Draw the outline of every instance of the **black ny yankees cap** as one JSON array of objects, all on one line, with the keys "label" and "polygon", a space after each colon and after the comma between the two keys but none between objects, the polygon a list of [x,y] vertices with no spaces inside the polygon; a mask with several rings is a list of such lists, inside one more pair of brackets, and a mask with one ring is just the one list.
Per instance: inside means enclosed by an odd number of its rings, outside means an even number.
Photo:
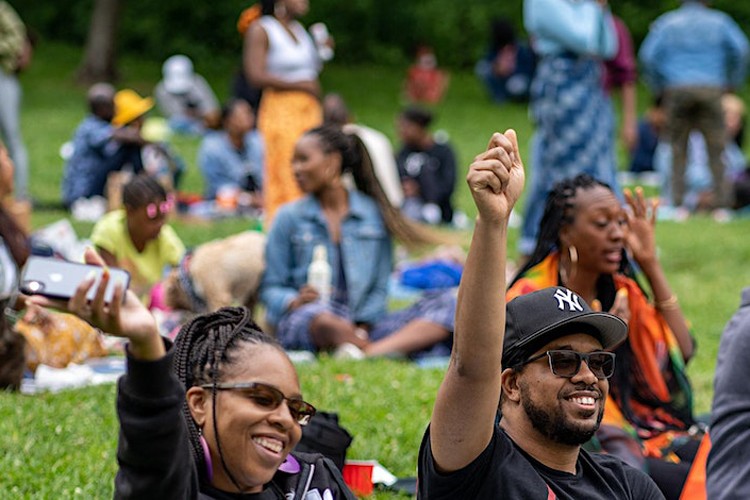
[{"label": "black ny yankees cap", "polygon": [[625,322],[617,316],[607,313],[593,311],[587,303],[576,293],[564,287],[550,287],[514,298],[506,305],[506,328],[503,345],[502,368],[511,368],[520,364],[549,342],[559,337],[576,333],[585,333],[598,338],[605,350],[610,350],[622,343],[626,339],[628,330]]}]

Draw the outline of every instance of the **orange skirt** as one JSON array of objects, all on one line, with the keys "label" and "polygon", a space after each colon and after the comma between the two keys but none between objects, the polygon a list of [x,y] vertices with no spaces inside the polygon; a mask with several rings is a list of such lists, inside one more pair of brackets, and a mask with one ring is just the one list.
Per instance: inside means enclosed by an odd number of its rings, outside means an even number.
[{"label": "orange skirt", "polygon": [[298,199],[303,195],[297,184],[292,171],[292,158],[295,145],[300,136],[306,131],[322,124],[322,110],[319,100],[308,93],[299,91],[280,91],[272,89],[264,89],[258,116],[258,129],[262,134],[266,147],[263,196],[265,224],[266,228],[270,226],[276,211],[282,204]]}]

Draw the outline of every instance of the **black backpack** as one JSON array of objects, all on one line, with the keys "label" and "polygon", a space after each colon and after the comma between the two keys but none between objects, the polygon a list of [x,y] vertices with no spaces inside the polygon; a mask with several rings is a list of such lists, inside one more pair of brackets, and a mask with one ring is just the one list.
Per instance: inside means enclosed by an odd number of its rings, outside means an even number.
[{"label": "black backpack", "polygon": [[342,471],[344,465],[347,451],[353,439],[347,430],[340,426],[338,420],[338,414],[325,412],[317,412],[306,426],[302,430],[302,436],[300,441],[295,448],[295,451],[314,453],[320,453],[332,460],[337,467]]}]

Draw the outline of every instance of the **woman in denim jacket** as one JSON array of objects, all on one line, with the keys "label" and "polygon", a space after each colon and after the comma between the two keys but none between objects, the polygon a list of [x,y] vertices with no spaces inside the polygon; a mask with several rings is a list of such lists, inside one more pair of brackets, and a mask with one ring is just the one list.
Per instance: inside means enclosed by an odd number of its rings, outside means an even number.
[{"label": "woman in denim jacket", "polygon": [[[454,291],[445,291],[425,297],[409,308],[389,314],[387,310],[387,281],[392,269],[392,236],[408,244],[431,243],[436,238],[427,230],[407,220],[390,204],[374,174],[370,160],[358,138],[346,135],[339,128],[324,126],[309,131],[301,137],[295,148],[293,166],[295,178],[305,195],[302,199],[285,205],[279,210],[269,232],[266,253],[266,269],[261,286],[261,300],[266,308],[268,323],[275,328],[277,337],[286,349],[318,351],[333,350],[356,357],[390,354],[421,355],[447,355],[450,351],[455,301]],[[312,260],[314,247],[324,245],[332,274],[332,288],[329,301],[322,299],[318,291],[308,284],[308,268]],[[356,188],[349,188],[345,178],[351,174]]]}]

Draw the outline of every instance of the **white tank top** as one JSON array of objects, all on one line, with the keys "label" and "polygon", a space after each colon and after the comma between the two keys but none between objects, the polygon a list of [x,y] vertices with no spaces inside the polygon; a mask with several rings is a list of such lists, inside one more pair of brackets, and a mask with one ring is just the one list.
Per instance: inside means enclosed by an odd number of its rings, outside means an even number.
[{"label": "white tank top", "polygon": [[314,80],[318,78],[321,64],[312,38],[302,25],[296,21],[292,21],[289,26],[296,39],[292,37],[282,24],[273,16],[262,16],[259,21],[266,32],[269,41],[266,65],[267,72],[276,77],[288,82],[294,82]]}]

